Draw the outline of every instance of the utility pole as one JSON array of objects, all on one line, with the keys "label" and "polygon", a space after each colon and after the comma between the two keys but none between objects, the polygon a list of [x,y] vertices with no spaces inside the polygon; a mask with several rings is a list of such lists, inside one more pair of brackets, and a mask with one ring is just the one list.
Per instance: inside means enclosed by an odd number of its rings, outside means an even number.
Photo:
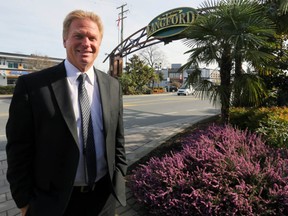
[{"label": "utility pole", "polygon": [[[123,59],[122,54],[120,54],[116,56],[110,56],[110,75],[115,77],[119,77],[122,75],[123,67]],[[123,50],[123,31],[124,27],[123,20],[127,17],[124,17],[124,13],[125,13],[129,10],[124,10],[124,7],[128,4],[124,4],[119,7],[117,7],[117,9],[121,9],[121,11],[118,15],[118,19],[116,20],[118,23],[118,28],[119,26],[119,22],[121,22],[121,42],[120,40],[121,48],[121,53]],[[119,40],[119,38],[117,39]],[[119,41],[117,42],[119,43]]]},{"label": "utility pole", "polygon": [[128,10],[125,10],[124,12],[124,7],[128,4],[124,4],[119,7],[117,7],[117,9],[121,9],[121,12],[117,15],[121,16],[118,18],[118,22],[121,22],[121,39],[120,43],[122,44],[121,47],[122,49],[123,47],[123,43],[122,45],[123,39],[123,32],[124,26],[123,22],[124,24],[123,20],[128,17],[124,17],[124,13],[128,12]]}]

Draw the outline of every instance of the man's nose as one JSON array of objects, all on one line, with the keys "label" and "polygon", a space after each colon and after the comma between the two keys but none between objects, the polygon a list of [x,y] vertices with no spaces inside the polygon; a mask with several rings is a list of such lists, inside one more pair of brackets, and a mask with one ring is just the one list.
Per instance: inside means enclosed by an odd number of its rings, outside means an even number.
[{"label": "man's nose", "polygon": [[90,41],[88,37],[84,37],[82,40],[82,45],[86,47],[90,45]]}]

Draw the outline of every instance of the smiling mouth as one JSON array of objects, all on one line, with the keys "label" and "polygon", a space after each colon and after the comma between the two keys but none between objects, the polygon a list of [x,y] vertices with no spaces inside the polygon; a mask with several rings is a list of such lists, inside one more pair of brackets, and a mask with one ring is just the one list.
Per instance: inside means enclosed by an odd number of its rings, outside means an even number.
[{"label": "smiling mouth", "polygon": [[78,53],[85,54],[91,54],[93,52],[91,51],[78,51]]},{"label": "smiling mouth", "polygon": [[90,52],[78,52],[79,55],[83,57],[88,57],[92,55],[94,53]]}]

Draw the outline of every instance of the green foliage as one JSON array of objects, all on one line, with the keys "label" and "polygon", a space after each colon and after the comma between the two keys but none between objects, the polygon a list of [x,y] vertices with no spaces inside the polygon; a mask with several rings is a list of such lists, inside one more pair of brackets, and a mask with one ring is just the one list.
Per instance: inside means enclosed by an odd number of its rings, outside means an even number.
[{"label": "green foliage", "polygon": [[261,77],[254,73],[245,73],[240,76],[236,76],[234,81],[232,83],[232,102],[234,106],[241,106],[239,107],[245,106],[249,107],[258,106],[264,102],[264,101],[268,96],[268,95],[265,84],[262,79]]},{"label": "green foliage", "polygon": [[262,79],[264,81],[269,93],[269,97],[264,101],[263,105],[266,106],[287,106],[288,104],[288,76],[286,72],[285,72],[288,67],[288,51],[286,47],[286,51],[283,46],[280,51],[271,51],[271,52],[277,53],[277,60],[275,60],[267,62],[267,65],[269,65],[269,69],[265,68],[266,67],[259,69],[258,67],[259,72],[262,73],[266,70],[266,74],[261,74]]},{"label": "green foliage", "polygon": [[277,119],[272,119],[272,118],[265,122],[260,122],[260,128],[257,129],[256,132],[262,134],[267,143],[272,146],[282,148],[288,148],[288,121],[281,120]]},{"label": "green foliage", "polygon": [[0,86],[0,94],[13,94],[14,90],[15,87],[13,86]]},{"label": "green foliage", "polygon": [[146,86],[144,86],[143,90],[143,94],[152,94],[153,93],[153,89],[150,88]]},{"label": "green foliage", "polygon": [[147,87],[151,82],[151,81],[155,79],[154,70],[154,69],[150,67],[136,55],[133,55],[133,57],[129,59],[129,62],[127,62],[126,67],[123,74],[122,73],[122,77],[118,78],[121,83],[124,95],[125,94],[142,94],[147,92]]},{"label": "green foliage", "polygon": [[266,143],[274,147],[278,147],[283,148],[283,147],[288,148],[288,107],[272,107],[268,108],[264,107],[262,108],[232,108],[230,111],[230,123],[235,126],[243,130],[247,129],[253,132],[256,132],[265,138]]},{"label": "green foliage", "polygon": [[119,82],[121,83],[122,89],[123,94],[126,95],[134,94],[133,89],[132,87],[131,89],[132,84],[132,80],[130,76],[126,73],[123,73],[121,77],[119,77]]},{"label": "green foliage", "polygon": [[250,131],[255,132],[260,126],[260,122],[263,121],[267,121],[268,119],[268,111],[266,110],[255,108],[231,108],[230,111],[230,122],[231,124],[236,126],[240,129],[244,130],[248,128]]},{"label": "green foliage", "polygon": [[[219,88],[213,88],[219,92],[211,95],[219,98],[221,103],[221,115],[222,121],[227,122],[229,119],[229,111],[231,99],[242,99],[241,103],[248,104],[259,104],[262,98],[266,95],[264,86],[261,84],[259,79],[252,79],[252,75],[244,80],[246,86],[250,86],[250,89],[236,88],[242,85],[236,85],[236,83],[243,74],[242,63],[246,62],[255,67],[262,64],[269,59],[275,59],[271,52],[259,49],[268,45],[268,39],[273,38],[275,33],[275,26],[263,13],[261,5],[254,1],[244,0],[230,0],[226,1],[212,2],[210,1],[204,2],[205,13],[199,15],[195,21],[185,33],[187,39],[183,41],[191,49],[186,52],[190,54],[188,61],[183,68],[202,63],[208,64],[216,62],[220,69],[221,84]],[[233,68],[235,73],[231,74]],[[231,76],[235,74],[234,80]],[[239,100],[236,104],[240,104]]]}]

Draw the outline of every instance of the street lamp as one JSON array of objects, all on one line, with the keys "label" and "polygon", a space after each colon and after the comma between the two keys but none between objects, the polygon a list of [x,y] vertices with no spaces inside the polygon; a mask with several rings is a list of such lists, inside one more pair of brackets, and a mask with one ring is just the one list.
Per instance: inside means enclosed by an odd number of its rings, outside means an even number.
[{"label": "street lamp", "polygon": [[[158,76],[158,79],[160,74],[160,73],[162,69],[162,63],[161,62],[159,63],[155,63],[155,71]],[[159,86],[159,79],[158,81],[158,88]],[[153,86],[154,88],[154,85]]]}]

